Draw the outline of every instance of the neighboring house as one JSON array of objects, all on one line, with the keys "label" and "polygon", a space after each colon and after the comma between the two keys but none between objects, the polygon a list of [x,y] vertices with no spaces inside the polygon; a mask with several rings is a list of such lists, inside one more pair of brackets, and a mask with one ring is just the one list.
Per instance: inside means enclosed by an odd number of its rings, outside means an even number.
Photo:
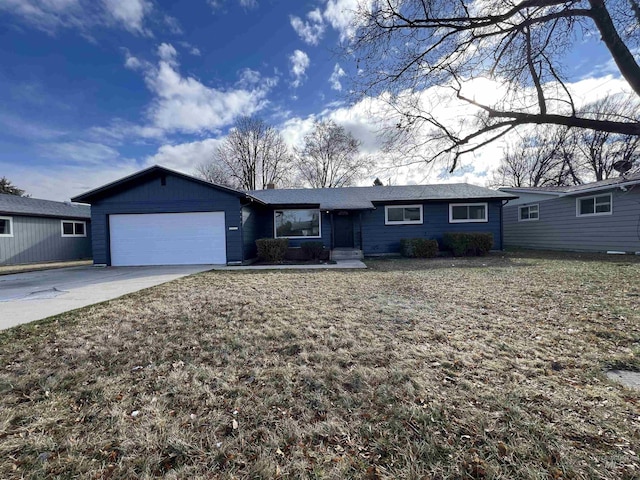
[{"label": "neighboring house", "polygon": [[366,255],[399,253],[401,238],[418,237],[441,239],[444,232],[491,232],[494,237],[494,248],[501,249],[501,220],[502,202],[516,197],[509,194],[467,184],[408,186],[353,187],[329,189],[278,189],[244,192],[217,185],[158,166],[154,166],[112,183],[75,197],[74,201],[90,203],[92,207],[92,227],[94,263],[108,265],[207,264],[241,263],[256,257],[255,240],[259,238],[287,237],[293,248],[308,240],[321,241],[327,249],[343,248],[361,251]]},{"label": "neighboring house", "polygon": [[501,188],[501,191],[518,195],[519,199],[509,202],[504,208],[504,243],[506,247],[518,247],[559,250],[604,252],[611,251],[640,253],[640,173],[633,174],[577,186],[559,187]]},{"label": "neighboring house", "polygon": [[0,265],[22,264],[87,259],[91,259],[90,207],[86,205],[76,205],[68,203],[36,199],[5,194],[0,194]]}]

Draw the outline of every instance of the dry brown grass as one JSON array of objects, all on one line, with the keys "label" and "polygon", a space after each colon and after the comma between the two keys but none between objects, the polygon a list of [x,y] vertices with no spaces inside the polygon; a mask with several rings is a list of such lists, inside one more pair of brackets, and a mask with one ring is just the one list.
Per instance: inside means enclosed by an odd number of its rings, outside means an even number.
[{"label": "dry brown grass", "polygon": [[18,327],[0,334],[0,478],[9,478],[303,478],[409,478],[628,479],[640,477],[640,424],[639,393],[609,382],[601,372],[610,365],[639,368],[640,263],[623,260],[511,255],[470,260],[460,259],[374,261],[366,271],[211,272],[193,276],[33,325]]}]

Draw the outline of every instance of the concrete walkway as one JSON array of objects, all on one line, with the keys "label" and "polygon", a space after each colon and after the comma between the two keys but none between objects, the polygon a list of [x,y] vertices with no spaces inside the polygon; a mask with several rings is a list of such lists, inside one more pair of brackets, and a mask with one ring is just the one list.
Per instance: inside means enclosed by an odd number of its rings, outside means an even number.
[{"label": "concrete walkway", "polygon": [[95,267],[91,266],[57,269],[0,276],[0,329],[4,329],[44,318],[71,310],[116,298],[120,296],[167,282],[192,274],[213,269],[211,265],[189,265],[183,266],[115,267]]},{"label": "concrete walkway", "polygon": [[284,264],[280,265],[256,265],[234,266],[215,266],[211,268],[214,270],[224,271],[235,270],[297,270],[320,269],[366,269],[367,267],[361,260],[341,260],[333,264],[317,264],[295,265],[288,265]]}]

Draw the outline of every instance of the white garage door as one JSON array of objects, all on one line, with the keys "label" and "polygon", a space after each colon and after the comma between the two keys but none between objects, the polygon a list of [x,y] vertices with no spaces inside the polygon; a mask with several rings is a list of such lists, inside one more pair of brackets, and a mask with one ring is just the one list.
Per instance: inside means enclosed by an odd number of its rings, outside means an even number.
[{"label": "white garage door", "polygon": [[190,213],[109,215],[110,233],[111,265],[116,266],[207,264],[226,264],[225,219],[224,212],[194,212]]}]

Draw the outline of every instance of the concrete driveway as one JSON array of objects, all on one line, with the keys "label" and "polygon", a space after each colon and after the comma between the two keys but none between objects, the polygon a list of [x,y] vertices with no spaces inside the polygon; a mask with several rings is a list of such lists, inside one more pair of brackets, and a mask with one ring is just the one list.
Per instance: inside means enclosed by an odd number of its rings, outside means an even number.
[{"label": "concrete driveway", "polygon": [[212,269],[213,265],[189,265],[183,266],[115,267],[95,267],[91,266],[57,269],[0,276],[0,329],[4,329],[17,325],[37,320],[78,308],[108,300],[133,292],[192,274]]}]

